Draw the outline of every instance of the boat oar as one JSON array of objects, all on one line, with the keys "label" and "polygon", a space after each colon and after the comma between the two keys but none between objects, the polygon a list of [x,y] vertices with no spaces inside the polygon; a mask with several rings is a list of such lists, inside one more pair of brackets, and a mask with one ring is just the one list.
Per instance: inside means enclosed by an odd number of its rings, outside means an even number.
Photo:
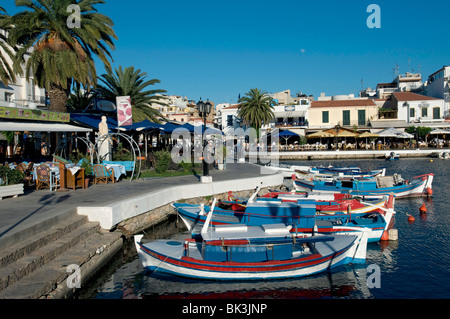
[{"label": "boat oar", "polygon": [[216,198],[214,198],[213,202],[210,208],[210,212],[208,214],[205,222],[202,228],[201,233],[202,234],[207,233],[210,221],[211,221],[214,209],[216,202]]}]

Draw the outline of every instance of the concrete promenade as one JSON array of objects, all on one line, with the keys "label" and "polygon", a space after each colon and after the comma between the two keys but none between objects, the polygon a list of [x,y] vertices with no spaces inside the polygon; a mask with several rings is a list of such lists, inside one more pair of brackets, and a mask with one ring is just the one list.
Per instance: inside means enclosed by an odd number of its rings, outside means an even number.
[{"label": "concrete promenade", "polygon": [[98,222],[103,229],[110,229],[123,220],[141,214],[168,203],[184,198],[191,198],[212,195],[228,191],[236,191],[253,189],[262,182],[267,186],[274,186],[282,183],[282,177],[278,174],[261,174],[261,167],[255,164],[243,163],[230,163],[224,171],[211,170],[210,174],[213,178],[213,184],[199,183],[199,176],[186,176],[129,181],[125,180],[115,183],[91,185],[87,190],[79,189],[75,190],[50,192],[46,190],[30,190],[17,198],[7,198],[0,201],[0,254],[2,248],[27,238],[42,230],[60,222],[75,211],[82,215],[88,216],[89,221]]},{"label": "concrete promenade", "polygon": [[397,149],[389,150],[349,150],[317,151],[313,150],[307,151],[293,151],[273,152],[269,152],[265,157],[260,154],[250,152],[249,156],[251,159],[256,157],[263,158],[267,160],[313,160],[330,159],[328,160],[337,159],[351,159],[355,158],[368,159],[373,159],[384,158],[385,154],[388,154],[392,152],[399,154],[400,158],[425,157],[431,157],[443,152],[449,152],[450,148],[442,148],[438,149],[403,149],[395,150]]},{"label": "concrete promenade", "polygon": [[[178,200],[195,198],[225,193],[229,191],[249,191],[259,186],[266,187],[274,187],[283,183],[283,176],[271,170],[251,163],[231,163],[224,171],[210,170],[213,183],[200,183],[200,176],[187,176],[129,181],[125,180],[115,183],[93,185],[87,189],[82,189],[52,192],[48,190],[29,190],[17,198],[4,198],[0,203],[0,299],[60,299],[70,297],[76,290],[72,285],[74,278],[82,285],[122,250],[123,237],[131,234],[122,232],[123,227],[115,228],[117,224],[144,218],[160,218],[166,216],[162,213],[169,204]],[[71,275],[68,269],[73,266],[78,267],[81,277],[77,279]],[[150,228],[157,220],[149,220],[138,225]]]}]

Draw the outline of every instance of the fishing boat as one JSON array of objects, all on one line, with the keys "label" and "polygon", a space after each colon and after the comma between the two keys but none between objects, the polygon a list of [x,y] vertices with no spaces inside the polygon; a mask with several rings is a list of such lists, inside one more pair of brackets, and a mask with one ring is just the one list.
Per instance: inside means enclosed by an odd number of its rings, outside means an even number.
[{"label": "fishing boat", "polygon": [[329,168],[316,167],[312,167],[307,170],[296,169],[295,172],[297,178],[304,179],[309,179],[313,178],[315,179],[330,180],[339,177],[367,178],[379,176],[385,176],[386,168],[376,170],[364,171],[348,169],[338,170],[333,170]]},{"label": "fishing boat", "polygon": [[392,161],[395,160],[399,160],[400,156],[398,153],[394,152],[389,152],[391,153],[386,153],[385,155],[385,159],[388,160]]},{"label": "fishing boat", "polygon": [[409,181],[403,179],[400,175],[396,174],[392,176],[387,176],[364,179],[336,179],[330,182],[317,180],[310,181],[295,179],[293,181],[296,190],[300,191],[315,192],[342,193],[351,194],[355,196],[376,197],[382,195],[394,194],[398,198],[409,197],[428,196],[432,196],[432,184],[434,173],[414,177]]},{"label": "fishing boat", "polygon": [[[394,197],[391,195],[391,200],[382,207],[378,207],[370,212],[366,213],[361,212],[353,213],[349,204],[346,210],[338,212],[323,212],[317,213],[316,205],[313,201],[307,202],[283,202],[279,200],[255,201],[247,203],[245,211],[237,211],[221,208],[220,205],[215,210],[210,222],[212,226],[217,226],[233,224],[238,225],[256,226],[281,223],[291,226],[291,232],[297,232],[312,233],[317,232],[323,234],[349,234],[360,231],[361,227],[369,230],[368,237],[368,242],[376,242],[380,240],[384,232],[388,230],[391,225],[392,218],[395,213],[393,206]],[[190,232],[195,233],[205,224],[210,212],[210,207],[206,205],[199,205],[183,203],[174,203],[173,207],[177,210],[178,214]]]},{"label": "fishing boat", "polygon": [[228,192],[228,201],[219,201],[219,207],[225,209],[231,209],[235,211],[245,211],[248,202],[256,201],[273,202],[287,202],[312,203],[315,205],[317,214],[326,214],[328,215],[345,212],[349,209],[355,214],[364,214],[377,211],[381,208],[386,206],[390,197],[389,195],[383,195],[378,198],[370,198],[366,199],[346,194],[339,194],[325,193],[325,196],[320,196],[316,197],[314,193],[306,194],[311,196],[305,196],[305,193],[278,192],[271,192],[258,198],[254,195],[258,193],[258,188],[255,193],[249,198],[233,196],[232,192]]},{"label": "fishing boat", "polygon": [[367,247],[367,232],[363,229],[353,235],[338,235],[326,236],[318,234],[314,236],[301,234],[292,234],[286,224],[273,224],[256,226],[238,225],[231,225],[210,227],[209,223],[213,213],[213,207],[208,219],[202,228],[200,236],[187,238],[183,241],[170,239],[164,240],[156,240],[146,243],[141,242],[143,235],[134,236],[135,245],[141,262],[144,268],[151,271],[192,278],[214,280],[257,280],[282,279],[306,276],[324,272],[337,267],[349,264],[365,263]]}]

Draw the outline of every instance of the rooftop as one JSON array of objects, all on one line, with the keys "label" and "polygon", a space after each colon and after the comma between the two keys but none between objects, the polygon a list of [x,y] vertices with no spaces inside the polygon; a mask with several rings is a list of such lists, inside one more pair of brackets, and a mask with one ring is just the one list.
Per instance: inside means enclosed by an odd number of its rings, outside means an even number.
[{"label": "rooftop", "polygon": [[414,101],[433,100],[440,100],[440,99],[432,97],[422,95],[410,92],[393,92],[392,95],[399,101]]},{"label": "rooftop", "polygon": [[371,99],[353,99],[351,100],[340,100],[318,101],[312,101],[311,106],[312,107],[351,107],[372,106],[376,106],[375,102]]}]

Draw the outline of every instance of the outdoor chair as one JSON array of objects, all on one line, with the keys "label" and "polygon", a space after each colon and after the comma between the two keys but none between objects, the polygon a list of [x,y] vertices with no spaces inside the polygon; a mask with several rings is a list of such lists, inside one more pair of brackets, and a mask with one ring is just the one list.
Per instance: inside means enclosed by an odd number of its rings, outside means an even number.
[{"label": "outdoor chair", "polygon": [[94,174],[94,184],[100,183],[104,183],[107,184],[109,179],[110,180],[114,183],[115,183],[114,173],[114,169],[112,168],[109,169],[105,166],[100,164],[96,164],[93,168]]},{"label": "outdoor chair", "polygon": [[31,168],[33,164],[32,162],[28,163],[23,162],[19,164],[18,164],[16,168],[16,170],[20,171],[24,176],[24,183],[26,186],[30,186],[32,184],[33,178],[31,172],[28,168],[29,168],[31,163]]},{"label": "outdoor chair", "polygon": [[36,169],[36,190],[45,188],[49,188],[51,191],[51,172],[50,168],[46,165],[44,164],[40,164]]}]

